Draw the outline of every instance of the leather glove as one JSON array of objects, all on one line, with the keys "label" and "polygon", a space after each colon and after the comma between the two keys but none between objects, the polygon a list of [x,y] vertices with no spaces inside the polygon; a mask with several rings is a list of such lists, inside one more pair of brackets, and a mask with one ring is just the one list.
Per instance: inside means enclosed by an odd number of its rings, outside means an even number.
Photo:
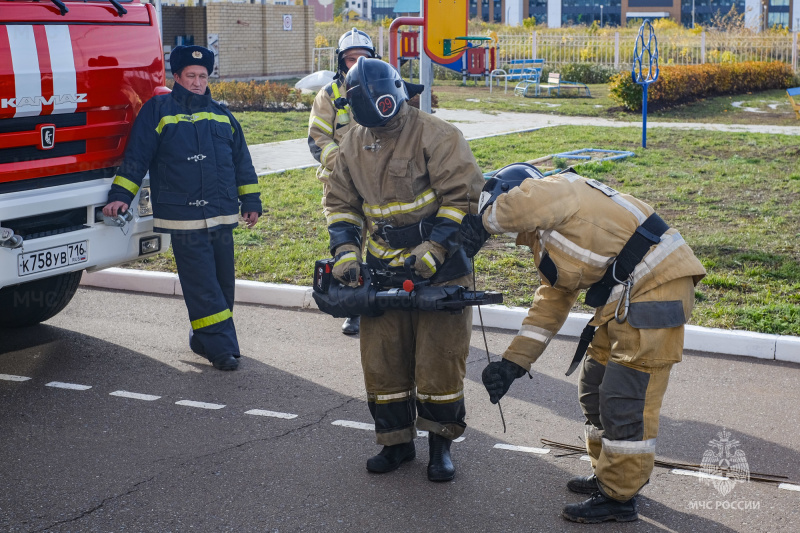
[{"label": "leather glove", "polygon": [[359,286],[360,270],[360,257],[361,251],[357,246],[350,244],[345,244],[338,247],[335,251],[335,260],[332,272],[333,277],[342,283],[343,285],[355,288]]},{"label": "leather glove", "polygon": [[491,234],[484,228],[482,221],[482,215],[467,215],[462,219],[461,228],[461,237],[465,254],[470,258],[476,255],[486,241],[490,238]]},{"label": "leather glove", "polygon": [[417,275],[427,279],[433,276],[444,261],[446,256],[446,249],[441,245],[433,241],[428,240],[423,242],[411,250],[410,255],[415,257],[414,269]]},{"label": "leather glove", "polygon": [[489,394],[491,403],[496,404],[506,394],[514,380],[524,375],[527,371],[520,366],[506,359],[500,360],[502,361],[489,363],[482,372],[482,381]]}]

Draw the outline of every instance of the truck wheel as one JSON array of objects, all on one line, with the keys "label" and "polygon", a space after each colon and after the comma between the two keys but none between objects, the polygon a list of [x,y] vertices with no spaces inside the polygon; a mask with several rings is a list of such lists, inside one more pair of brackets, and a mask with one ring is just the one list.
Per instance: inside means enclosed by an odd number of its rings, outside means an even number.
[{"label": "truck wheel", "polygon": [[70,302],[77,290],[83,271],[77,271],[7,287],[0,289],[0,327],[24,327],[33,325],[46,320],[58,314]]}]

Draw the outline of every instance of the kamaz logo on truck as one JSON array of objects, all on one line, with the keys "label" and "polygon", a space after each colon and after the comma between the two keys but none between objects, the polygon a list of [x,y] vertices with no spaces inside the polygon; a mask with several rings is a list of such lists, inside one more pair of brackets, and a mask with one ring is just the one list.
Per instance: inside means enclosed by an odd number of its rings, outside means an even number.
[{"label": "kamaz logo on truck", "polygon": [[66,94],[54,95],[47,98],[40,96],[13,98],[4,98],[0,100],[0,108],[11,108],[34,107],[38,107],[46,105],[57,105],[65,103],[87,103],[87,93],[74,93],[72,94]]}]

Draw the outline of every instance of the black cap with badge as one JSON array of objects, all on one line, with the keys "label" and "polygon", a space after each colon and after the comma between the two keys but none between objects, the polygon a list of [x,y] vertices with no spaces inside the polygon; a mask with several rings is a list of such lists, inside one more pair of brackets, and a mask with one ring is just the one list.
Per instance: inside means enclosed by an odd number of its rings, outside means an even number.
[{"label": "black cap with badge", "polygon": [[210,75],[212,73],[214,65],[214,55],[212,51],[207,48],[195,45],[189,46],[179,45],[172,50],[170,54],[170,67],[172,74],[179,74],[186,66],[195,65],[199,65],[205,67]]}]

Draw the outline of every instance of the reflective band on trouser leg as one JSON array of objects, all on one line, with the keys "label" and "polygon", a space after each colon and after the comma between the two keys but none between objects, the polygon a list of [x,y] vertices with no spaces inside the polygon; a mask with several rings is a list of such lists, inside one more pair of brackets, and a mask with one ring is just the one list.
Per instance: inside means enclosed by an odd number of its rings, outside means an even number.
[{"label": "reflective band on trouser leg", "polygon": [[211,358],[223,355],[239,355],[239,346],[230,309],[233,299],[232,287],[236,280],[231,280],[233,268],[232,228],[222,228],[210,232],[206,230],[172,234],[172,245],[182,290],[196,341],[201,343],[207,355]]},{"label": "reflective band on trouser leg", "polygon": [[375,422],[376,440],[378,444],[387,445],[395,445],[412,441],[416,435],[414,427],[414,398],[413,389],[394,393],[368,393],[368,406]]},{"label": "reflective band on trouser leg", "polygon": [[585,441],[587,453],[590,458],[591,464],[593,469],[597,467],[597,462],[600,456],[602,448],[602,430],[599,429],[590,424],[585,424]]}]

